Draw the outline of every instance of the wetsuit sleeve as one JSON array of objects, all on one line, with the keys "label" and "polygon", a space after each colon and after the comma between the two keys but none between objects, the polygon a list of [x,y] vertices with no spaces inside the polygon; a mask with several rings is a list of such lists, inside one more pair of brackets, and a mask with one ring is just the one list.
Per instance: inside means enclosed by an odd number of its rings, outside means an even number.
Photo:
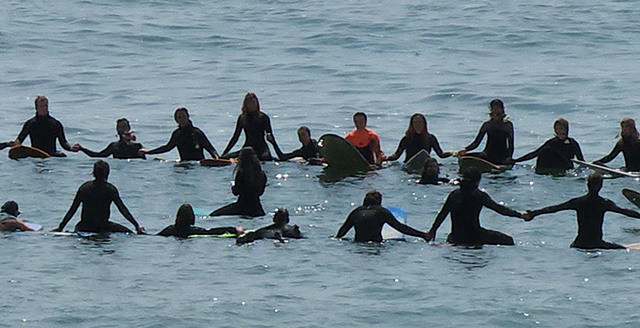
[{"label": "wetsuit sleeve", "polygon": [[82,185],[78,190],[72,203],[68,211],[59,225],[57,229],[58,231],[62,231],[67,224],[74,215],[79,207],[81,203],[81,199],[80,197],[82,190]]},{"label": "wetsuit sleeve", "polygon": [[285,161],[295,157],[302,157],[302,148],[301,148],[290,153],[283,153],[274,138],[272,143],[271,141],[271,143],[280,161]]},{"label": "wetsuit sleeve", "polygon": [[90,157],[95,157],[104,158],[109,156],[113,154],[114,153],[115,143],[110,143],[106,148],[99,152],[95,152],[90,150],[83,147],[80,148],[80,152],[81,151]]},{"label": "wetsuit sleeve", "polygon": [[464,148],[468,151],[476,149],[479,146],[483,139],[485,134],[487,133],[487,130],[488,122],[485,122],[481,127],[476,137],[471,144],[470,144]]},{"label": "wetsuit sleeve", "polygon": [[387,157],[387,160],[390,161],[394,161],[398,159],[406,149],[405,144],[407,137],[405,136],[403,136],[398,145],[397,148],[393,154]]},{"label": "wetsuit sleeve", "polygon": [[532,218],[539,215],[544,214],[554,213],[559,211],[568,210],[577,210],[577,199],[574,198],[566,202],[557,205],[553,205],[529,212],[531,213]]},{"label": "wetsuit sleeve", "polygon": [[542,149],[546,147],[553,139],[548,139],[550,140],[545,141],[542,145],[535,150],[515,159],[514,162],[520,162],[529,160],[537,157]]},{"label": "wetsuit sleeve", "polygon": [[398,221],[388,210],[384,209],[386,213],[385,216],[385,222],[393,228],[398,231],[404,234],[416,237],[424,237],[425,233],[408,226]]},{"label": "wetsuit sleeve", "polygon": [[9,143],[7,142],[4,142],[0,143],[0,150],[9,147]]},{"label": "wetsuit sleeve", "polygon": [[58,138],[59,143],[63,149],[68,150],[66,151],[71,151],[71,146],[68,142],[65,135],[63,126],[61,122],[57,121],[56,121],[59,128],[59,135],[57,136]]},{"label": "wetsuit sleeve", "polygon": [[514,149],[515,149],[514,142],[514,128],[513,123],[509,121],[508,123],[509,125],[508,145],[509,157],[507,158],[511,159],[513,157]]},{"label": "wetsuit sleeve", "polygon": [[206,151],[210,153],[213,158],[215,158],[219,157],[219,156],[216,150],[209,140],[204,132],[199,129],[198,130],[199,145],[200,143]]},{"label": "wetsuit sleeve", "polygon": [[116,188],[114,187],[113,186],[114,191],[112,195],[112,199],[114,203],[120,212],[123,216],[126,219],[138,230],[140,226],[139,225],[128,209],[122,201]]},{"label": "wetsuit sleeve", "polygon": [[441,158],[447,158],[451,156],[451,152],[444,152],[439,144],[439,143],[435,135],[431,134],[430,137],[431,146],[437,155]]},{"label": "wetsuit sleeve", "polygon": [[172,134],[167,144],[154,149],[147,152],[147,154],[158,154],[167,152],[171,150],[177,146],[178,144],[178,139],[179,131],[177,128]]},{"label": "wetsuit sleeve", "polygon": [[234,147],[238,140],[242,130],[243,124],[242,115],[240,115],[237,120],[235,128],[234,133],[227,146],[223,152],[223,155],[225,155]]},{"label": "wetsuit sleeve", "polygon": [[30,125],[31,120],[29,120],[24,123],[22,128],[16,140],[20,141],[20,143],[24,142],[24,141],[31,131],[31,123]]},{"label": "wetsuit sleeve", "polygon": [[449,194],[441,210],[437,215],[432,226],[429,231],[429,233],[434,235],[434,238],[437,230],[444,221],[449,214],[451,209],[451,200],[452,194]]},{"label": "wetsuit sleeve", "polygon": [[571,140],[575,147],[575,155],[578,160],[583,161],[584,161],[583,152],[582,154],[581,148],[579,144],[576,140],[572,139]]},{"label": "wetsuit sleeve", "polygon": [[342,238],[354,225],[355,216],[356,216],[360,209],[360,207],[354,209],[348,216],[347,218],[334,237],[335,238]]},{"label": "wetsuit sleeve", "polygon": [[609,154],[598,160],[593,163],[599,164],[602,164],[607,163],[613,160],[622,150],[622,139],[620,139],[615,145],[613,149]]},{"label": "wetsuit sleeve", "polygon": [[607,208],[606,210],[624,215],[635,218],[640,218],[640,214],[636,211],[626,208],[622,208],[615,204],[613,201],[607,200]]},{"label": "wetsuit sleeve", "polygon": [[521,213],[519,212],[497,203],[487,194],[483,192],[483,205],[491,209],[496,212],[505,216],[517,217],[521,218]]}]

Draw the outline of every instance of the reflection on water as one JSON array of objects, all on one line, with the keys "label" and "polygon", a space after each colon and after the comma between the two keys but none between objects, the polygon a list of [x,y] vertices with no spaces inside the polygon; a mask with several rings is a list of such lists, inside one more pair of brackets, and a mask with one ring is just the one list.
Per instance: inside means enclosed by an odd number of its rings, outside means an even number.
[{"label": "reflection on water", "polygon": [[443,255],[443,258],[450,262],[461,265],[464,268],[471,271],[472,270],[478,269],[486,267],[495,256],[490,253],[483,247],[464,247],[442,246],[447,248],[448,252]]}]

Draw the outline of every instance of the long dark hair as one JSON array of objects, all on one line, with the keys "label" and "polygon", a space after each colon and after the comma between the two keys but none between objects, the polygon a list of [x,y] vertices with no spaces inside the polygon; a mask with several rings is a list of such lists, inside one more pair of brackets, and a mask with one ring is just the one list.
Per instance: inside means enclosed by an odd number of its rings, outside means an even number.
[{"label": "long dark hair", "polygon": [[238,162],[236,167],[234,170],[236,176],[240,176],[243,180],[249,182],[253,185],[258,183],[263,184],[265,183],[264,178],[264,174],[261,168],[260,162],[255,152],[252,147],[243,147],[238,156]]},{"label": "long dark hair", "polygon": [[177,229],[183,229],[195,224],[195,215],[192,206],[187,203],[180,206],[177,212],[175,221],[174,226]]},{"label": "long dark hair", "polygon": [[414,118],[418,118],[423,122],[425,131],[422,135],[422,141],[426,147],[431,136],[428,130],[426,117],[422,114],[418,113],[416,113],[411,116],[408,128],[405,132],[405,136],[410,137],[412,137],[418,135],[418,134],[414,128],[412,123]]}]

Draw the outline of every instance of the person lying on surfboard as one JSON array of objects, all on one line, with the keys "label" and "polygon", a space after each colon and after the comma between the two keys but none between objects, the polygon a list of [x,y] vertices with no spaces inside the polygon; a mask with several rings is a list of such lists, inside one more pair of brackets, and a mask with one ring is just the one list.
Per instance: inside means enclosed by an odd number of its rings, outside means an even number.
[{"label": "person lying on surfboard", "polygon": [[366,128],[367,124],[367,115],[363,112],[356,112],[353,116],[353,121],[356,129],[347,134],[344,139],[348,141],[356,147],[356,148],[370,164],[380,164],[384,158],[384,154],[380,147],[380,140],[377,134],[373,131]]},{"label": "person lying on surfboard", "polygon": [[48,106],[48,99],[44,96],[37,96],[34,102],[35,104],[36,115],[24,123],[21,131],[15,141],[9,142],[10,147],[20,146],[29,135],[32,147],[37,148],[47,153],[51,156],[60,157],[67,157],[64,153],[57,151],[56,144],[56,138],[64,150],[76,152],[81,148],[79,144],[70,145],[66,139],[63,126],[61,122],[50,116]]},{"label": "person lying on surfboard", "polygon": [[4,232],[27,231],[35,231],[28,226],[22,221],[16,218],[20,214],[19,210],[18,205],[15,201],[8,201],[3,204],[0,210],[0,231]]},{"label": "person lying on surfboard", "polygon": [[411,116],[408,129],[407,129],[396,150],[393,154],[383,159],[391,162],[397,160],[402,154],[406,150],[405,158],[403,162],[405,163],[421,150],[424,149],[430,154],[432,149],[441,158],[446,158],[451,156],[452,152],[443,152],[435,135],[429,133],[427,127],[427,121],[424,115],[416,113]]},{"label": "person lying on surfboard", "polygon": [[80,151],[91,157],[107,157],[111,155],[117,159],[146,158],[144,154],[140,155],[139,151],[145,148],[139,143],[135,142],[136,138],[134,133],[131,129],[129,121],[125,118],[117,119],[116,126],[116,131],[120,140],[109,143],[106,148],[99,152],[95,152],[81,146],[80,147]]},{"label": "person lying on surfboard", "polygon": [[250,92],[245,95],[241,108],[241,113],[236,122],[234,133],[227,146],[223,152],[221,157],[226,159],[239,157],[239,151],[229,153],[238,141],[240,135],[244,130],[245,138],[245,142],[243,147],[252,147],[261,161],[269,161],[273,160],[265,138],[272,134],[272,129],[269,116],[261,111],[259,102],[257,96]]},{"label": "person lying on surfboard", "polygon": [[[498,165],[507,164],[511,163],[514,150],[514,128],[504,110],[504,103],[499,99],[495,99],[490,102],[489,108],[490,110],[490,119],[483,123],[476,137],[472,143],[456,153],[460,156],[472,156],[481,158]],[[485,148],[482,152],[470,153],[467,152],[477,148],[482,141],[485,135],[487,135],[487,140]]]},{"label": "person lying on surfboard", "polygon": [[111,204],[114,203],[120,212],[135,228],[138,234],[144,234],[144,229],[139,225],[121,199],[116,187],[107,181],[110,169],[108,163],[99,159],[93,166],[93,173],[95,180],[85,182],[80,186],[68,211],[63,219],[57,228],[50,230],[52,232],[61,232],[74,215],[81,204],[82,205],[81,218],[74,228],[75,232],[107,233],[112,232],[120,232],[131,233],[131,230],[119,224],[109,221]]},{"label": "person lying on surfboard", "polygon": [[640,171],[640,135],[636,127],[634,119],[629,118],[625,118],[620,122],[621,130],[621,136],[610,153],[602,158],[594,162],[594,164],[602,165],[611,161],[621,152],[623,153],[625,164],[625,169],[628,171]]},{"label": "person lying on surfboard", "polygon": [[588,176],[587,183],[588,191],[586,195],[579,197],[573,198],[561,204],[550,206],[536,210],[530,210],[525,213],[525,221],[530,221],[539,215],[558,212],[565,210],[572,210],[576,211],[578,227],[578,234],[570,247],[582,249],[624,249],[625,247],[615,243],[607,242],[602,239],[603,235],[602,229],[604,221],[604,216],[607,211],[613,212],[636,218],[640,218],[640,213],[633,210],[617,206],[613,201],[603,198],[599,194],[603,184],[603,179],[601,173],[593,173]]},{"label": "person lying on surfboard", "polygon": [[415,229],[404,224],[398,221],[390,211],[381,206],[382,198],[381,193],[375,190],[371,190],[365,194],[363,204],[352,211],[348,216],[343,224],[339,229],[334,238],[342,238],[352,227],[355,228],[355,233],[354,242],[383,242],[382,230],[385,223],[401,233],[412,236],[423,238],[427,241],[426,233]]},{"label": "person lying on surfboard", "polygon": [[289,214],[287,210],[283,208],[280,208],[275,211],[273,218],[273,224],[259,229],[255,231],[244,234],[240,236],[236,239],[236,244],[239,245],[249,243],[259,239],[275,239],[280,241],[284,241],[283,238],[290,238],[299,239],[304,238],[297,225],[292,226],[288,224],[290,221]]},{"label": "person lying on surfboard", "polygon": [[427,241],[434,240],[436,235],[437,230],[449,214],[451,214],[451,232],[447,237],[446,242],[456,246],[477,247],[487,244],[490,245],[514,245],[514,241],[512,237],[500,232],[491,230],[481,227],[479,218],[482,208],[486,207],[500,214],[511,217],[524,218],[524,212],[519,212],[504,206],[497,203],[486,193],[477,188],[481,179],[481,173],[475,168],[471,168],[464,172],[463,178],[460,182],[460,188],[450,193],[445,202],[441,210],[437,215],[431,228],[427,234]]},{"label": "person lying on surfboard", "polygon": [[207,229],[195,226],[195,215],[192,206],[189,204],[182,204],[179,208],[176,214],[175,223],[166,227],[156,235],[165,236],[172,236],[182,238],[186,238],[192,235],[222,235],[229,234],[237,236],[241,234],[244,230],[240,227],[222,227]]},{"label": "person lying on surfboard", "polygon": [[569,122],[563,118],[559,118],[554,123],[553,128],[556,136],[546,141],[537,149],[513,160],[513,162],[520,162],[529,160],[537,157],[536,170],[541,169],[556,169],[565,170],[573,168],[573,163],[570,159],[577,158],[578,160],[585,161],[580,147],[578,143],[575,139],[568,137],[569,129]]},{"label": "person lying on surfboard", "polygon": [[218,158],[218,154],[213,146],[203,131],[194,126],[189,118],[189,114],[186,108],[182,107],[175,110],[174,117],[178,127],[172,134],[167,144],[157,148],[149,150],[143,148],[139,150],[139,155],[166,153],[177,146],[181,161],[186,161],[193,160],[198,161],[204,159],[203,149],[210,153],[213,158]]},{"label": "person lying on surfboard", "polygon": [[283,153],[277,144],[272,134],[267,134],[267,139],[273,146],[280,161],[285,161],[297,157],[301,157],[310,163],[317,164],[324,162],[319,153],[319,149],[317,141],[311,138],[311,133],[309,128],[305,126],[301,126],[297,131],[298,138],[302,145],[302,147],[289,153]]},{"label": "person lying on surfboard", "polygon": [[419,184],[424,184],[439,185],[452,183],[450,179],[443,177],[439,177],[440,170],[439,169],[439,164],[435,158],[429,157],[425,162],[421,174],[421,178],[416,182]]}]

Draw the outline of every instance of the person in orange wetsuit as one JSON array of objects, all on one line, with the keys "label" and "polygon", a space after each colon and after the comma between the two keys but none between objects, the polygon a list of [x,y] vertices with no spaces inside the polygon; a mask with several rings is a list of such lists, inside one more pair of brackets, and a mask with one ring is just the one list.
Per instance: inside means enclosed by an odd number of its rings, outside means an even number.
[{"label": "person in orange wetsuit", "polygon": [[344,138],[356,147],[356,148],[370,164],[380,164],[384,158],[384,155],[380,148],[380,140],[377,134],[373,131],[366,128],[367,122],[367,115],[363,112],[356,112],[353,116],[353,121],[356,128],[344,137]]}]

